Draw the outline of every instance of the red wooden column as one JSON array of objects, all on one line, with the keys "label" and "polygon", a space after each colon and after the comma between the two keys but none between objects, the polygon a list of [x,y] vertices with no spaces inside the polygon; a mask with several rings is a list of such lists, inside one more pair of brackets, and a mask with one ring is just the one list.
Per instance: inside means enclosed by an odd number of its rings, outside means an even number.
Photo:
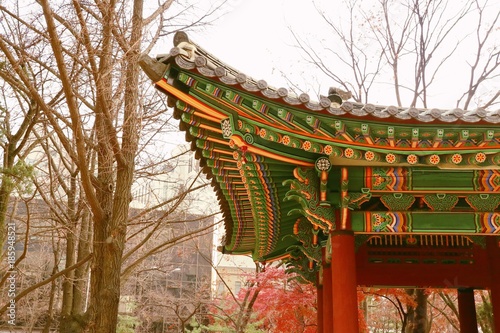
[{"label": "red wooden column", "polygon": [[359,333],[356,270],[354,234],[351,230],[335,230],[330,233],[332,252],[331,266],[332,274],[332,284],[333,314],[333,328],[334,332],[351,333]]},{"label": "red wooden column", "polygon": [[326,261],[325,252],[323,248],[323,333],[333,333],[332,312],[333,314],[332,293],[332,273],[331,266]]},{"label": "red wooden column", "polygon": [[500,333],[500,264],[499,266],[500,258],[500,237],[486,237],[489,260],[491,284],[490,291],[491,289],[491,299],[493,310],[494,332]]},{"label": "red wooden column", "polygon": [[323,280],[322,273],[323,275],[322,269],[321,271],[317,273],[317,283],[316,281],[317,289],[317,333],[324,333],[323,322],[323,314],[324,316],[323,309],[324,304],[323,295]]},{"label": "red wooden column", "polygon": [[470,333],[478,333],[477,321],[475,303],[474,294],[474,290],[471,288],[458,288],[458,299],[459,315],[460,331]]}]

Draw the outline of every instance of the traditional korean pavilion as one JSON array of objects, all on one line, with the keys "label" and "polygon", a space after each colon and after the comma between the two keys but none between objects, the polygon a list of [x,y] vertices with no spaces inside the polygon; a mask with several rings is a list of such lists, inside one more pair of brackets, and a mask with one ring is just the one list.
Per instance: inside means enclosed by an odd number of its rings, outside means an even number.
[{"label": "traditional korean pavilion", "polygon": [[473,289],[491,289],[495,332],[500,332],[500,111],[404,108],[355,103],[345,93],[331,88],[329,94],[315,102],[307,94],[293,95],[285,88],[273,89],[264,80],[257,81],[220,61],[180,32],[174,37],[174,49],[153,59],[145,55],[141,56],[141,65],[160,91],[164,92],[204,171],[211,181],[224,215],[226,238],[220,250],[230,254],[251,254],[256,262],[285,260],[289,270],[316,284],[318,289],[318,332],[358,333],[357,286],[382,286],[456,288],[458,292],[461,332],[477,332]]}]

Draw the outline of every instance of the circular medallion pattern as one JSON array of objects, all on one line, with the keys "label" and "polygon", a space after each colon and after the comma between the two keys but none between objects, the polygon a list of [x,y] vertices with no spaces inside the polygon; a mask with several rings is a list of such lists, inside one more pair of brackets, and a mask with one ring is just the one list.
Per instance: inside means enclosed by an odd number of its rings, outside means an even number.
[{"label": "circular medallion pattern", "polygon": [[387,154],[385,158],[387,163],[392,164],[396,162],[396,158],[397,159],[395,154],[391,153]]},{"label": "circular medallion pattern", "polygon": [[429,157],[429,163],[433,165],[435,165],[439,164],[440,160],[440,159],[439,155],[435,154],[434,154]]},{"label": "circular medallion pattern", "polygon": [[457,164],[457,165],[461,163],[463,159],[462,155],[457,153],[456,153],[452,155],[451,160],[453,164]]},{"label": "circular medallion pattern", "polygon": [[365,155],[365,159],[368,161],[373,161],[375,158],[375,153],[371,151],[366,151],[364,155]]},{"label": "circular medallion pattern", "polygon": [[418,156],[414,154],[411,154],[407,156],[407,161],[410,165],[414,165],[414,164],[418,163]]},{"label": "circular medallion pattern", "polygon": [[354,150],[351,148],[346,148],[344,151],[344,156],[347,158],[353,158],[354,154]]},{"label": "circular medallion pattern", "polygon": [[320,171],[326,171],[330,169],[331,165],[331,163],[327,157],[321,157],[317,159],[316,164],[316,168]]},{"label": "circular medallion pattern", "polygon": [[482,152],[480,152],[475,155],[475,159],[477,163],[484,163],[486,160],[486,154]]}]

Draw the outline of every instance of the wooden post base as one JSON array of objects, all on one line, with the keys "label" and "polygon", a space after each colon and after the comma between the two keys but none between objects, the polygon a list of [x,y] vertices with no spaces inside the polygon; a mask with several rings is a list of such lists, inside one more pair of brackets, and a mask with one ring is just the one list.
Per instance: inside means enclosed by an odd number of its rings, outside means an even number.
[{"label": "wooden post base", "polygon": [[353,231],[339,230],[330,233],[332,252],[331,267],[332,271],[333,329],[334,332],[350,333],[359,333],[356,270],[355,250],[354,241],[354,235]]},{"label": "wooden post base", "polygon": [[463,332],[478,333],[477,321],[475,304],[474,295],[474,290],[470,288],[459,288],[458,291],[458,299],[459,315],[460,331]]}]

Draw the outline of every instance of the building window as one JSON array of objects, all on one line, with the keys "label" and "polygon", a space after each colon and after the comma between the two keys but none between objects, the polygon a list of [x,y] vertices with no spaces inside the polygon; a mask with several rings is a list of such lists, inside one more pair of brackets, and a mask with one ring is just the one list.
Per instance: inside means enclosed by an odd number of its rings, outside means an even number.
[{"label": "building window", "polygon": [[219,282],[217,286],[217,295],[219,296],[223,296],[223,295],[225,291],[225,287],[223,283],[221,282]]},{"label": "building window", "polygon": [[240,292],[241,288],[241,281],[235,281],[235,294],[238,294]]}]

